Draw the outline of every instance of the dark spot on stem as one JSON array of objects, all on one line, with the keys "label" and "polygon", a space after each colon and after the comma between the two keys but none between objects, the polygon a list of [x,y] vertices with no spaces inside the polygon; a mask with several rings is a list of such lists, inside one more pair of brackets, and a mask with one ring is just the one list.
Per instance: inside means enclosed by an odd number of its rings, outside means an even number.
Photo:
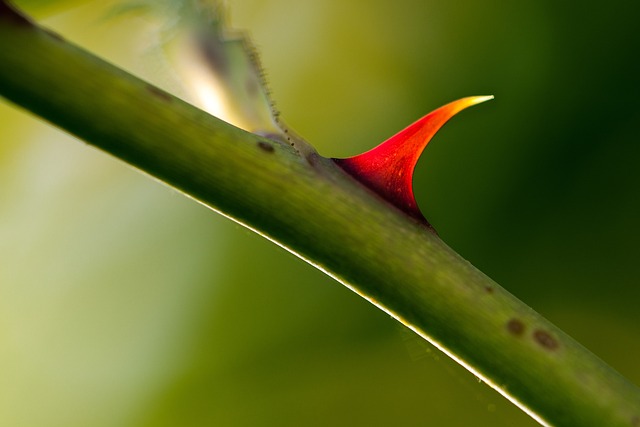
[{"label": "dark spot on stem", "polygon": [[523,322],[521,320],[517,319],[514,318],[509,320],[506,326],[508,332],[516,336],[522,336],[525,330],[525,326]]},{"label": "dark spot on stem", "polygon": [[535,330],[533,336],[537,343],[546,349],[550,350],[554,350],[558,348],[559,344],[557,340],[547,332],[543,330]]},{"label": "dark spot on stem", "polygon": [[165,102],[170,102],[172,101],[172,97],[166,92],[152,85],[148,84],[146,86],[147,91],[154,96],[159,99]]},{"label": "dark spot on stem", "polygon": [[16,25],[27,26],[34,26],[33,22],[26,16],[16,9],[6,1],[0,0],[0,19]]},{"label": "dark spot on stem", "polygon": [[490,293],[490,294],[494,292],[494,289],[490,286],[485,286],[484,288],[485,292]]},{"label": "dark spot on stem", "polygon": [[307,162],[313,167],[315,168],[318,164],[320,159],[320,155],[317,152],[313,151],[315,152],[308,153],[306,157]]},{"label": "dark spot on stem", "polygon": [[268,153],[273,153],[274,151],[274,147],[270,144],[264,141],[259,141],[257,144],[259,148]]},{"label": "dark spot on stem", "polygon": [[634,416],[631,420],[631,425],[634,427],[640,427],[640,416]]}]

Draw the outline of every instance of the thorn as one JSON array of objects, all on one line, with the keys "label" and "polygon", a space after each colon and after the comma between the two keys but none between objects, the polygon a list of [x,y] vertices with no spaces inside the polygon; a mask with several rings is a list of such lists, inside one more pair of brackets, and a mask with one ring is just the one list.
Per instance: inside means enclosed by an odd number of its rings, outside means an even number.
[{"label": "thorn", "polygon": [[453,116],[464,109],[477,104],[493,99],[493,96],[476,96],[461,99],[450,103],[430,113],[371,150],[359,155],[343,159],[333,159],[339,166],[366,186],[391,203],[406,213],[430,226],[420,211],[415,200],[412,183],[414,170],[421,153],[438,130]]}]

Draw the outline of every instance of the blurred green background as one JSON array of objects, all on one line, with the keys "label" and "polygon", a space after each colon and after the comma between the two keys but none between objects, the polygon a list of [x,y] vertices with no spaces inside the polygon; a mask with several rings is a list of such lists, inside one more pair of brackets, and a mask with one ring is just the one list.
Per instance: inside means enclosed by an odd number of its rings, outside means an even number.
[{"label": "blurred green background", "polygon": [[[473,376],[397,325],[395,321],[329,278],[280,249],[106,155],[37,120],[3,101],[0,111],[0,426],[63,426],[531,426],[534,422]],[[229,0],[232,26],[249,30],[260,50],[273,92],[285,120],[328,157],[350,156],[370,148],[428,112],[461,96],[494,94],[496,100],[461,113],[437,135],[418,166],[415,186],[418,202],[445,241],[491,277],[569,333],[635,383],[640,383],[640,282],[637,275],[640,246],[640,32],[637,28],[640,3],[620,0],[571,2],[540,1],[361,1]],[[158,19],[143,12],[109,18],[114,3],[104,2],[18,1],[70,40],[147,79],[171,89],[167,67],[149,60],[158,36],[149,30]]]}]

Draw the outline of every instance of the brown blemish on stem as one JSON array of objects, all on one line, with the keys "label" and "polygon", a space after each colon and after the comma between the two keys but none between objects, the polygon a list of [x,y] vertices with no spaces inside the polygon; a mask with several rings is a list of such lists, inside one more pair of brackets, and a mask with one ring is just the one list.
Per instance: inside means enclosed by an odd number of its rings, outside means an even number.
[{"label": "brown blemish on stem", "polygon": [[488,294],[492,294],[494,291],[494,290],[491,286],[485,286],[484,288],[485,292],[490,293]]},{"label": "brown blemish on stem", "polygon": [[320,155],[316,152],[312,152],[308,154],[307,153],[306,159],[309,164],[313,167],[316,168],[319,163],[320,159]]},{"label": "brown blemish on stem", "polygon": [[546,349],[550,350],[554,350],[558,348],[559,344],[557,340],[551,335],[547,332],[543,330],[536,330],[533,334],[534,339],[538,344]]},{"label": "brown blemish on stem", "polygon": [[33,22],[19,11],[12,6],[8,1],[0,0],[0,19],[16,25],[25,26],[34,26]]},{"label": "brown blemish on stem", "polygon": [[631,425],[634,427],[640,427],[640,416],[634,416],[631,420]]},{"label": "brown blemish on stem", "polygon": [[268,153],[273,153],[274,151],[274,147],[270,144],[264,141],[259,141],[257,144],[259,148]]},{"label": "brown blemish on stem", "polygon": [[523,322],[521,320],[517,319],[513,318],[515,319],[510,319],[507,323],[506,327],[508,332],[516,336],[522,336],[525,330],[525,326]]},{"label": "brown blemish on stem", "polygon": [[154,96],[159,99],[165,102],[170,102],[172,101],[172,97],[166,92],[150,84],[147,84],[146,87],[147,91]]}]

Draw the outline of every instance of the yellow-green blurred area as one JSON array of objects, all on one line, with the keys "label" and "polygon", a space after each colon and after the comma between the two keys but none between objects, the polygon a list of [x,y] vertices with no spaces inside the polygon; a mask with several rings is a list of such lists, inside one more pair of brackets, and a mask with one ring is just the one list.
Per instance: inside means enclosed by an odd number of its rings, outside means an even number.
[{"label": "yellow-green blurred area", "polygon": [[[532,426],[534,422],[476,378],[403,329],[391,318],[328,277],[279,248],[118,161],[4,103],[0,104],[0,425],[13,427],[146,426]],[[411,0],[385,1],[229,0],[232,26],[248,30],[261,53],[274,96],[285,120],[327,157],[349,156],[370,148],[438,106],[464,96],[493,94],[497,99],[459,114],[433,139],[416,171],[416,196],[423,211],[445,241],[484,272],[584,344],[636,384],[640,383],[640,282],[637,271],[640,254],[640,32],[637,25],[640,3],[619,0],[570,3],[545,0],[511,2]],[[112,14],[114,3],[23,1],[18,3],[70,40],[136,74],[172,90],[166,65],[152,60],[159,15],[148,16],[145,7],[134,13]]]}]

